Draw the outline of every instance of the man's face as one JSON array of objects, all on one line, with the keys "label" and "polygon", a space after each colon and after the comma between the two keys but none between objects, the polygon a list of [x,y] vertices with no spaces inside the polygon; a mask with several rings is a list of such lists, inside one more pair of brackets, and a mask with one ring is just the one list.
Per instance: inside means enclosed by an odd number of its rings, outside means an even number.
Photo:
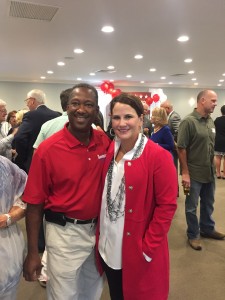
[{"label": "man's face", "polygon": [[27,106],[30,111],[35,110],[36,107],[34,106],[35,98],[31,97],[28,97],[25,101],[25,102]]},{"label": "man's face", "polygon": [[207,114],[213,113],[214,110],[217,104],[217,94],[213,91],[208,91],[204,96],[202,99],[203,108],[206,115]]},{"label": "man's face", "polygon": [[149,108],[147,104],[143,104],[144,112],[143,110],[144,114],[144,115],[148,115]]},{"label": "man's face", "polygon": [[98,108],[96,99],[92,90],[85,88],[76,88],[72,91],[67,109],[67,112],[69,120],[69,129],[72,134],[75,134],[81,132],[89,132],[91,127],[91,125],[94,121],[98,112]]},{"label": "man's face", "polygon": [[167,115],[169,115],[170,111],[170,107],[165,103],[163,103],[159,106],[165,109]]},{"label": "man's face", "polygon": [[0,107],[0,123],[5,121],[6,120],[7,112],[6,107],[2,105]]}]

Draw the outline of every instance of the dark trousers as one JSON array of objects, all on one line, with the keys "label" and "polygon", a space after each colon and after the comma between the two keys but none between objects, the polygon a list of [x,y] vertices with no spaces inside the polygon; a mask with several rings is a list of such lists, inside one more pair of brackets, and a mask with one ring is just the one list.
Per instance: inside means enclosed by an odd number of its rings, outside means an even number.
[{"label": "dark trousers", "polygon": [[111,268],[106,264],[102,258],[101,259],[101,263],[106,275],[109,287],[110,294],[111,300],[122,300],[124,299],[123,295],[122,284],[122,269],[118,270],[115,270]]}]

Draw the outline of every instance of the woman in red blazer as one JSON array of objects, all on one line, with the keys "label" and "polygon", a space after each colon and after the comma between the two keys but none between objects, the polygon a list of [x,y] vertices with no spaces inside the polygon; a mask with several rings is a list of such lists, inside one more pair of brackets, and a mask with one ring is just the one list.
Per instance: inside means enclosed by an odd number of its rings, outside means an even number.
[{"label": "woman in red blazer", "polygon": [[107,155],[103,172],[103,195],[97,234],[97,256],[100,272],[105,271],[107,277],[112,300],[164,300],[168,298],[169,286],[169,257],[167,235],[177,206],[176,202],[177,190],[177,177],[171,154],[156,144],[149,140],[141,133],[143,118],[143,106],[139,98],[126,94],[121,94],[113,99],[110,106],[112,122],[112,126],[116,135],[115,139],[112,143]]}]

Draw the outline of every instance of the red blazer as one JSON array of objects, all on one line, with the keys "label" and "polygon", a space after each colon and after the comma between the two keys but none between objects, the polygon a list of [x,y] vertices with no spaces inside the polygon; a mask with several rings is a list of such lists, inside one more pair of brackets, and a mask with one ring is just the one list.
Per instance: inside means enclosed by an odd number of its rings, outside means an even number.
[{"label": "red blazer", "polygon": [[[125,220],[123,236],[122,256],[123,284],[124,300],[164,300],[168,298],[169,288],[169,256],[167,236],[177,205],[176,203],[177,191],[177,178],[176,171],[171,154],[156,144],[149,140],[147,143],[141,156],[137,159],[125,162],[125,179],[126,191]],[[103,170],[103,185],[109,165],[114,153],[114,141],[110,147],[106,158]],[[143,252],[153,259],[148,263],[143,256]],[[100,229],[98,224],[96,239],[97,237],[97,250]],[[101,265],[97,254],[97,261],[100,273],[102,272]]]}]

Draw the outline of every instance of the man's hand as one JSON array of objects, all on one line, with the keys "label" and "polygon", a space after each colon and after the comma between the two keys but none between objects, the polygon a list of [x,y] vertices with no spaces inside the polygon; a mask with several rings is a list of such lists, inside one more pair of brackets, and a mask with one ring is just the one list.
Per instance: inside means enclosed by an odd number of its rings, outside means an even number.
[{"label": "man's hand", "polygon": [[42,266],[41,263],[41,259],[38,253],[37,254],[31,255],[28,254],[25,260],[23,267],[23,275],[26,281],[36,281],[39,277],[41,273]]},{"label": "man's hand", "polygon": [[188,174],[182,174],[182,185],[185,187],[190,188],[190,175]]}]

